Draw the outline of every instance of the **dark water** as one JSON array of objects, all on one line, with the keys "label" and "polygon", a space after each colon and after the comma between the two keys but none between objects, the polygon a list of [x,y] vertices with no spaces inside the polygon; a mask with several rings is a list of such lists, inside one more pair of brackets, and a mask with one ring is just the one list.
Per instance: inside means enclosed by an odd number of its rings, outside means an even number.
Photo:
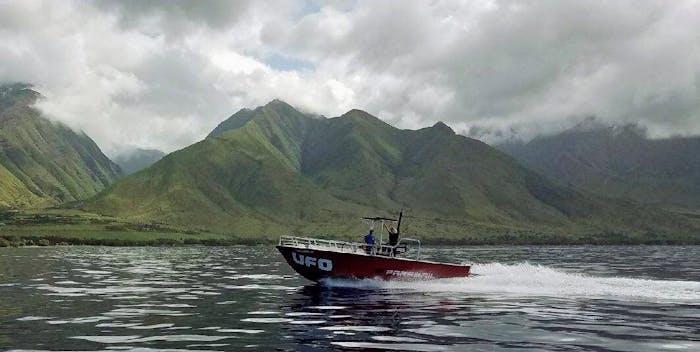
[{"label": "dark water", "polygon": [[306,351],[379,349],[430,351],[665,351],[700,351],[700,247],[480,247],[434,248],[425,251],[428,258],[475,262],[472,278],[405,283],[331,281],[322,287],[305,281],[292,272],[271,247],[106,248],[90,247],[0,249],[0,350],[73,350],[86,351],[299,350]]}]

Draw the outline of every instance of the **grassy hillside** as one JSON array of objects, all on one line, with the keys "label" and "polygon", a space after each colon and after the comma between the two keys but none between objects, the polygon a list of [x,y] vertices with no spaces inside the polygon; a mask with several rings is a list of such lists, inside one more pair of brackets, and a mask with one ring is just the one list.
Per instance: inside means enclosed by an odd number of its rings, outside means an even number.
[{"label": "grassy hillside", "polygon": [[588,123],[556,135],[538,138],[528,143],[513,143],[498,147],[510,154],[525,165],[553,178],[558,179],[595,194],[633,200],[648,204],[659,204],[668,207],[700,208],[700,137],[686,138],[649,139],[644,130],[635,125],[617,126],[606,126]]},{"label": "grassy hillside", "polygon": [[33,206],[41,206],[88,198],[100,191],[120,176],[120,169],[106,157],[89,137],[82,133],[77,133],[66,126],[46,119],[32,106],[40,95],[25,85],[15,84],[0,87],[0,176],[0,183],[8,186],[0,191],[0,204],[14,207]]},{"label": "grassy hillside", "polygon": [[522,166],[512,158],[481,142],[458,135],[442,123],[420,130],[400,130],[363,111],[353,110],[337,118],[325,119],[305,115],[283,102],[275,101],[254,110],[243,110],[221,124],[205,140],[167,156],[149,168],[125,178],[81,206],[86,210],[141,221],[159,221],[211,231],[256,235],[260,238],[271,238],[283,233],[326,234],[354,238],[365,229],[358,218],[363,215],[408,209],[407,230],[437,241],[475,243],[504,242],[504,237],[516,242],[520,239],[556,241],[586,242],[584,234],[596,234],[607,241],[634,237],[677,236],[687,241],[700,227],[696,218],[657,211],[636,204],[590,196],[541,176]]},{"label": "grassy hillside", "polygon": [[0,164],[0,209],[7,208],[16,208],[27,207],[33,205],[40,205],[47,202],[47,201],[31,192],[25,185],[3,166]]}]

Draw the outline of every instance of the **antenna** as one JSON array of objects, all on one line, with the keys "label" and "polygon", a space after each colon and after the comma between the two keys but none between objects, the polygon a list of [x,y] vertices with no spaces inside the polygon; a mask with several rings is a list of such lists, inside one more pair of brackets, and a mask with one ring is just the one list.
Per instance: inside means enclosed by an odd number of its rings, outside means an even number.
[{"label": "antenna", "polygon": [[400,212],[397,225],[397,232],[398,234],[402,233],[400,231],[402,217],[403,211],[403,209],[401,209]]}]

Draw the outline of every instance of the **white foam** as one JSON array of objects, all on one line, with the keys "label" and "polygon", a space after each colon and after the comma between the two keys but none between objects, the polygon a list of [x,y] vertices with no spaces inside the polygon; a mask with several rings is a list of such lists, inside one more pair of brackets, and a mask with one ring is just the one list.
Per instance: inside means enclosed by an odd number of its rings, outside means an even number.
[{"label": "white foam", "polygon": [[497,263],[473,264],[471,277],[412,282],[408,281],[348,280],[329,279],[323,283],[329,286],[376,289],[395,289],[428,292],[453,292],[506,295],[511,296],[583,297],[621,299],[634,299],[664,301],[691,301],[700,302],[700,281],[655,280],[626,277],[602,277],[570,272],[545,266],[522,263],[511,265]]}]

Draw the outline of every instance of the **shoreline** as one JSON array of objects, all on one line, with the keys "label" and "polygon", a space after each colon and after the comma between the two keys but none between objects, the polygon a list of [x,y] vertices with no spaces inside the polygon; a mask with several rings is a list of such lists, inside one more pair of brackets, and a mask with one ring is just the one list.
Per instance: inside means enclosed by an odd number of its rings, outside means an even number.
[{"label": "shoreline", "polygon": [[[252,230],[237,232],[219,232],[206,228],[193,228],[157,222],[140,222],[84,212],[79,209],[50,209],[0,211],[0,247],[48,246],[65,245],[114,246],[185,246],[194,245],[217,246],[254,245],[272,245],[278,242],[282,229],[271,230],[269,234]],[[469,246],[514,245],[544,246],[559,245],[575,246],[580,245],[700,245],[700,233],[667,230],[660,233],[647,230],[620,228],[501,228],[478,224],[466,227],[456,226],[432,227],[428,230],[417,228],[406,232],[404,236],[417,238],[425,245]],[[315,229],[310,228],[291,230],[285,235],[290,235],[357,242],[362,240],[362,234],[344,227]],[[422,232],[423,236],[413,234]]]},{"label": "shoreline", "polygon": [[[142,247],[174,247],[197,246],[229,246],[252,245],[275,245],[278,237],[273,238],[221,236],[211,237],[207,235],[181,237],[182,233],[169,233],[167,237],[149,233],[130,233],[130,238],[125,238],[116,233],[111,236],[101,232],[99,237],[82,236],[40,235],[5,235],[0,233],[0,248],[9,247],[87,246]],[[542,238],[534,241],[512,240],[508,241],[501,238],[498,242],[491,238],[476,239],[472,238],[458,239],[432,239],[421,240],[422,245],[433,246],[493,246],[504,245],[515,246],[519,245],[526,246],[608,246],[623,245],[627,246],[662,245],[700,245],[700,239],[694,240],[681,240],[661,237],[633,240],[629,238],[611,239],[604,241],[597,241],[593,238],[562,238]],[[134,236],[143,238],[134,240]]]}]

